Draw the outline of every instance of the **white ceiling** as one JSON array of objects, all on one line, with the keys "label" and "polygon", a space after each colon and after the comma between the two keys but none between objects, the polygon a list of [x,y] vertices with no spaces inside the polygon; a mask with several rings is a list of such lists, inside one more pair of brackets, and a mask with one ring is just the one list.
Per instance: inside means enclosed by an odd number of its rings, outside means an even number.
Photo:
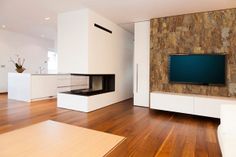
[{"label": "white ceiling", "polygon": [[[67,11],[80,9],[86,7],[87,7],[95,11],[121,26],[131,32],[133,31],[133,24],[134,22],[147,20],[156,17],[160,17],[183,14],[195,12],[199,12],[206,11],[222,9],[227,8],[232,8],[236,7],[236,0],[0,0],[0,26],[5,25],[7,30],[19,32],[34,36],[44,36],[45,38],[54,39],[56,38],[56,19],[58,13]],[[48,21],[43,20],[46,16],[52,18]]]}]

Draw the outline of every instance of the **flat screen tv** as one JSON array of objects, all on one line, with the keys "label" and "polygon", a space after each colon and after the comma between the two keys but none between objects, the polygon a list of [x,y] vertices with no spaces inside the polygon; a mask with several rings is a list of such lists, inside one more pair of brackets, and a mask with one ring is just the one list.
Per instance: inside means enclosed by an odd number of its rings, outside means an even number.
[{"label": "flat screen tv", "polygon": [[213,55],[205,54],[199,54],[181,55],[177,54],[179,55],[170,55],[169,58],[169,82],[172,83],[189,83],[193,84],[212,85],[224,85],[225,83],[226,71],[226,56],[224,55],[219,55],[211,54]]}]

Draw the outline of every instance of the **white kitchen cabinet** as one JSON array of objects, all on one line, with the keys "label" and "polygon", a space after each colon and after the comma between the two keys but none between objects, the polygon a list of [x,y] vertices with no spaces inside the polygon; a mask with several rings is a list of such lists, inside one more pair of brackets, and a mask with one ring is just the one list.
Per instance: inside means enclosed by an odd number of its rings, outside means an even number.
[{"label": "white kitchen cabinet", "polygon": [[149,107],[149,71],[150,67],[149,63],[150,49],[150,21],[144,21],[146,22],[141,22],[135,23],[135,31],[134,56],[134,92],[134,105],[139,106],[145,107]]},{"label": "white kitchen cabinet", "polygon": [[58,85],[56,86],[61,87],[66,87],[71,86],[71,75],[67,74],[69,75],[58,75],[57,79],[57,83]]},{"label": "white kitchen cabinet", "polygon": [[59,75],[58,78],[58,90],[56,91],[60,92],[64,92],[72,90],[82,89],[89,88],[89,78],[86,76],[73,75],[67,74],[69,75]]},{"label": "white kitchen cabinet", "polygon": [[57,96],[57,75],[53,75],[43,74],[44,75],[39,74],[19,73],[8,73],[8,98],[16,100],[29,102],[37,100],[47,99],[53,97]]},{"label": "white kitchen cabinet", "polygon": [[31,75],[31,98],[29,98],[33,101],[39,99],[43,99],[49,97],[55,97],[57,94],[57,75]]},{"label": "white kitchen cabinet", "polygon": [[90,88],[88,87],[89,85],[89,78],[90,77],[86,76],[72,75],[71,78],[71,86],[78,86],[78,85],[83,87]]},{"label": "white kitchen cabinet", "polygon": [[19,73],[9,73],[8,76],[8,98],[21,101],[25,101],[29,102],[39,100],[53,98],[57,96],[57,93],[70,91],[71,90],[81,89],[88,88],[89,86],[88,82],[88,78],[85,76],[74,76],[70,74],[41,74]]},{"label": "white kitchen cabinet", "polygon": [[7,72],[6,64],[3,64],[0,62],[2,65],[0,65],[0,93],[7,93],[7,74],[6,76]]},{"label": "white kitchen cabinet", "polygon": [[71,75],[69,74],[65,75],[58,75],[57,80],[57,92],[63,92],[70,91],[71,89]]}]

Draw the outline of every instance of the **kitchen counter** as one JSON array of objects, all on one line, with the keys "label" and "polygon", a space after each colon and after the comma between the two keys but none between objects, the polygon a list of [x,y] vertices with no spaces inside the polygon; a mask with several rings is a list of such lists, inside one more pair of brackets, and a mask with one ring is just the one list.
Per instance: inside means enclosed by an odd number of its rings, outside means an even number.
[{"label": "kitchen counter", "polygon": [[80,89],[87,88],[88,86],[88,82],[85,78],[72,76],[69,74],[40,74],[20,73],[8,73],[8,98],[10,99],[29,102],[34,101],[46,99],[55,98],[56,97],[58,92],[62,92],[69,91],[75,89]]},{"label": "kitchen counter", "polygon": [[9,73],[8,76],[8,98],[21,101],[25,101],[29,102],[40,99],[45,99],[51,97],[55,97],[57,93],[57,75],[36,75],[28,73]]},{"label": "kitchen counter", "polygon": [[[42,76],[47,75],[70,75],[70,73],[44,73],[46,74],[43,73],[41,74],[30,74],[33,75],[44,75]],[[27,73],[26,72],[26,74],[27,74]]]}]

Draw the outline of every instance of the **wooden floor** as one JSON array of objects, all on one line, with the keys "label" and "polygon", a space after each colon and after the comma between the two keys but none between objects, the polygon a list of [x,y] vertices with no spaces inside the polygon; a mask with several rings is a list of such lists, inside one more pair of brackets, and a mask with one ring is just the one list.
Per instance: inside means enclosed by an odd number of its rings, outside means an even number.
[{"label": "wooden floor", "polygon": [[194,116],[159,111],[138,107],[133,107],[132,100],[127,100],[93,112],[87,114],[85,113],[62,109],[56,107],[56,100],[50,100],[27,103],[8,100],[6,95],[0,95],[0,133],[3,133],[39,122],[47,120],[52,120],[106,132],[127,137],[128,149],[129,156],[142,157],[150,157],[154,156],[159,157],[220,157],[221,155],[217,139],[216,132],[217,127],[219,124],[219,120]]}]

